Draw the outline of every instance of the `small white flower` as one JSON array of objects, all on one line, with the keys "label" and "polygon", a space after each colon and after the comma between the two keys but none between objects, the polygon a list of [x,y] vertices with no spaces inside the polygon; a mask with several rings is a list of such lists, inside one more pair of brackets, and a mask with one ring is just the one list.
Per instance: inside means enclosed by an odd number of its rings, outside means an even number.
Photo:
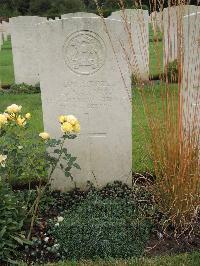
[{"label": "small white flower", "polygon": [[18,146],[19,151],[20,150],[23,149],[23,146]]},{"label": "small white flower", "polygon": [[49,240],[49,237],[45,237],[44,240],[46,242],[50,241]]},{"label": "small white flower", "polygon": [[59,248],[60,245],[58,244],[54,244],[53,247],[55,248]]},{"label": "small white flower", "polygon": [[5,164],[7,157],[8,156],[0,154],[0,165],[3,167],[5,167]]},{"label": "small white flower", "polygon": [[58,227],[59,225],[59,223],[56,223],[55,226]]},{"label": "small white flower", "polygon": [[62,222],[64,219],[62,216],[61,216],[57,217],[57,219],[58,223]]}]

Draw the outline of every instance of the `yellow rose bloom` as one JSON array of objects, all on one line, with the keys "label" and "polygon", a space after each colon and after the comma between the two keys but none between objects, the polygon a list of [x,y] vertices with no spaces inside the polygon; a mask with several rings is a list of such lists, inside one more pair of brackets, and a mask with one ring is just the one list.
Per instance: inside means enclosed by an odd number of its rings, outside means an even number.
[{"label": "yellow rose bloom", "polygon": [[40,137],[44,140],[46,140],[50,139],[50,136],[47,132],[43,132],[39,134],[39,138]]},{"label": "yellow rose bloom", "polygon": [[8,121],[10,119],[10,115],[7,113],[3,113],[3,114],[6,118]]},{"label": "yellow rose bloom", "polygon": [[23,107],[15,104],[11,104],[13,105],[8,106],[6,110],[6,112],[10,113],[8,114],[16,113],[20,112],[22,108]]},{"label": "yellow rose bloom", "polygon": [[72,115],[67,115],[66,120],[66,121],[72,125],[73,127],[78,121],[76,117]]},{"label": "yellow rose bloom", "polygon": [[59,116],[59,121],[60,123],[64,123],[65,121],[65,117],[66,116],[63,115]]},{"label": "yellow rose bloom", "polygon": [[23,116],[22,118],[20,115],[18,116],[16,121],[19,126],[25,126],[26,124],[26,120]]},{"label": "yellow rose bloom", "polygon": [[31,117],[31,115],[32,114],[29,113],[25,114],[25,118],[28,119],[32,118]]},{"label": "yellow rose bloom", "polygon": [[80,124],[78,123],[76,123],[73,127],[74,132],[76,133],[80,133]]},{"label": "yellow rose bloom", "polygon": [[69,133],[73,132],[73,126],[68,122],[64,122],[61,127],[61,131],[64,133]]},{"label": "yellow rose bloom", "polygon": [[0,114],[0,125],[3,125],[7,123],[7,116],[4,114]]}]

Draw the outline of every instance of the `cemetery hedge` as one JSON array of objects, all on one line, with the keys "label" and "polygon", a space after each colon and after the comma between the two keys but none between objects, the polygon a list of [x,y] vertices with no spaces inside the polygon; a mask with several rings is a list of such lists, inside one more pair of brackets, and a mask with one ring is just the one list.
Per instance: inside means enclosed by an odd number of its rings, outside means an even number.
[{"label": "cemetery hedge", "polygon": [[[65,13],[69,13],[81,11],[84,11],[98,13],[97,8],[95,2],[92,0],[60,0],[55,2],[54,0],[23,0],[12,2],[14,1],[6,0],[8,1],[0,0],[0,16],[6,17],[20,15],[33,15],[54,16],[58,16]],[[117,1],[109,0],[102,0],[98,3],[103,7],[103,11],[105,16],[109,14],[119,8]],[[135,7],[132,0],[125,0],[126,7],[131,8]],[[143,8],[148,10],[149,6],[149,1],[143,1]]]}]

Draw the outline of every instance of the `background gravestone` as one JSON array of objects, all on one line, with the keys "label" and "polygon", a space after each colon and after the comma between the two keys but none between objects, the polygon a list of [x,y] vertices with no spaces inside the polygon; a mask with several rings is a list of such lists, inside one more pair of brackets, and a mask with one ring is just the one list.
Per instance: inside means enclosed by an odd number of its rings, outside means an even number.
[{"label": "background gravestone", "polygon": [[155,11],[151,13],[149,17],[149,22],[152,26],[153,31],[156,32],[158,31],[163,32],[163,13],[162,11],[156,12],[158,11]]},{"label": "background gravestone", "polygon": [[[68,142],[69,151],[76,156],[81,167],[81,171],[75,169],[72,173],[78,186],[83,187],[86,185],[86,181],[89,180],[95,184],[104,185],[111,181],[118,180],[125,182],[131,182],[132,156],[132,122],[132,110],[130,100],[131,83],[129,70],[119,39],[127,45],[127,37],[124,33],[122,23],[106,19],[104,24],[101,18],[74,18],[70,19],[64,19],[50,23],[39,24],[41,53],[40,52],[41,60],[40,71],[43,113],[45,130],[49,132],[53,137],[57,137],[61,134],[58,126],[58,116],[62,114],[73,114],[80,120],[81,126],[81,132],[77,139]],[[52,184],[53,188],[62,189],[70,189],[75,186],[69,179],[65,177],[61,170],[57,170]],[[110,34],[110,38],[106,31],[107,29]],[[113,46],[111,44],[110,39],[112,40]]]},{"label": "background gravestone", "polygon": [[[183,20],[183,27],[184,49],[183,68],[182,87],[184,102],[184,112],[185,114],[184,119],[184,123],[187,129],[190,128],[192,131],[192,125],[196,127],[198,134],[200,134],[200,13],[196,13],[189,15],[185,16]],[[196,123],[193,122],[196,121]]]},{"label": "background gravestone", "polygon": [[178,51],[181,51],[181,47],[180,43],[181,39],[181,34],[183,23],[183,18],[185,15],[197,12],[199,9],[199,7],[192,5],[183,5],[179,6],[174,6],[166,8],[164,8],[163,13],[163,21],[164,43],[164,50],[163,54],[164,58],[164,65],[177,59],[178,57]]},{"label": "background gravestone", "polygon": [[34,85],[39,82],[38,56],[37,35],[36,24],[46,21],[46,18],[39,17],[35,16],[22,16],[18,17],[14,17],[10,19],[11,40],[12,42],[13,59],[15,79],[15,83],[19,84],[24,82],[30,85]]},{"label": "background gravestone", "polygon": [[[131,40],[129,39],[129,43],[131,42],[130,55],[132,63],[131,64],[133,68],[132,70],[133,74],[137,76],[143,80],[149,80],[149,15],[147,10],[137,9],[126,9],[123,11],[117,11],[112,13],[109,19],[114,19],[121,20],[124,28],[124,31],[129,31],[131,34]],[[127,30],[127,22],[130,23]]]}]

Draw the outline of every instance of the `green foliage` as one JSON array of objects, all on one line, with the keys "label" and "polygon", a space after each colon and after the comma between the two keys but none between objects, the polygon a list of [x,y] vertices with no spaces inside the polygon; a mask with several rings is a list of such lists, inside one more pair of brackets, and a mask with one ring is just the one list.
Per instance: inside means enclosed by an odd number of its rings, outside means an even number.
[{"label": "green foliage", "polygon": [[[7,156],[5,167],[0,167],[0,175],[2,175],[6,181],[12,184],[18,183],[29,183],[33,181],[43,182],[47,180],[47,173],[50,172],[49,181],[56,167],[59,166],[64,173],[66,177],[73,178],[70,172],[73,167],[80,169],[80,166],[76,162],[76,158],[69,154],[64,144],[67,139],[72,139],[76,138],[76,134],[65,134],[58,140],[52,139],[48,140],[42,139],[38,136],[34,136],[28,132],[29,118],[25,117],[30,114],[23,115],[20,110],[15,113],[7,113],[8,119],[6,124],[1,125],[0,130],[0,154]],[[49,153],[49,148],[51,149],[51,153]],[[16,105],[19,109],[21,107]],[[62,160],[62,163],[59,161]]]},{"label": "green foliage", "polygon": [[23,207],[23,203],[18,201],[18,198],[14,195],[12,191],[8,186],[8,185],[0,181],[0,199],[1,197],[0,206],[0,264],[4,262],[11,263],[13,258],[18,254],[16,250],[18,246],[22,245],[27,242],[24,237],[22,230],[25,214],[25,210]]},{"label": "green foliage", "polygon": [[177,60],[175,60],[173,61],[168,63],[167,68],[167,77],[169,81],[169,82],[176,83],[178,82],[178,64]]},{"label": "green foliage", "polygon": [[44,150],[44,146],[39,139],[40,138],[29,134],[27,130],[27,125],[23,128],[14,123],[6,126],[6,129],[0,138],[0,153],[6,155],[7,155],[6,166],[5,168],[0,168],[0,173],[9,183],[13,185],[18,184],[18,185],[35,181],[41,180],[45,180],[46,174],[46,164],[44,156],[45,152]]},{"label": "green foliage", "polygon": [[40,93],[40,88],[39,84],[37,84],[34,86],[23,83],[21,84],[14,84],[10,87],[10,91],[8,92],[15,94],[25,93],[29,94]]},{"label": "green foliage", "polygon": [[109,198],[104,198],[95,194],[90,194],[88,198],[77,207],[65,213],[64,217],[64,221],[54,228],[53,235],[57,240],[60,247],[60,252],[66,259],[89,259],[97,257],[105,258],[109,257],[118,258],[127,258],[133,256],[140,256],[144,251],[145,244],[148,239],[151,227],[151,224],[147,218],[146,219],[131,199]]}]

